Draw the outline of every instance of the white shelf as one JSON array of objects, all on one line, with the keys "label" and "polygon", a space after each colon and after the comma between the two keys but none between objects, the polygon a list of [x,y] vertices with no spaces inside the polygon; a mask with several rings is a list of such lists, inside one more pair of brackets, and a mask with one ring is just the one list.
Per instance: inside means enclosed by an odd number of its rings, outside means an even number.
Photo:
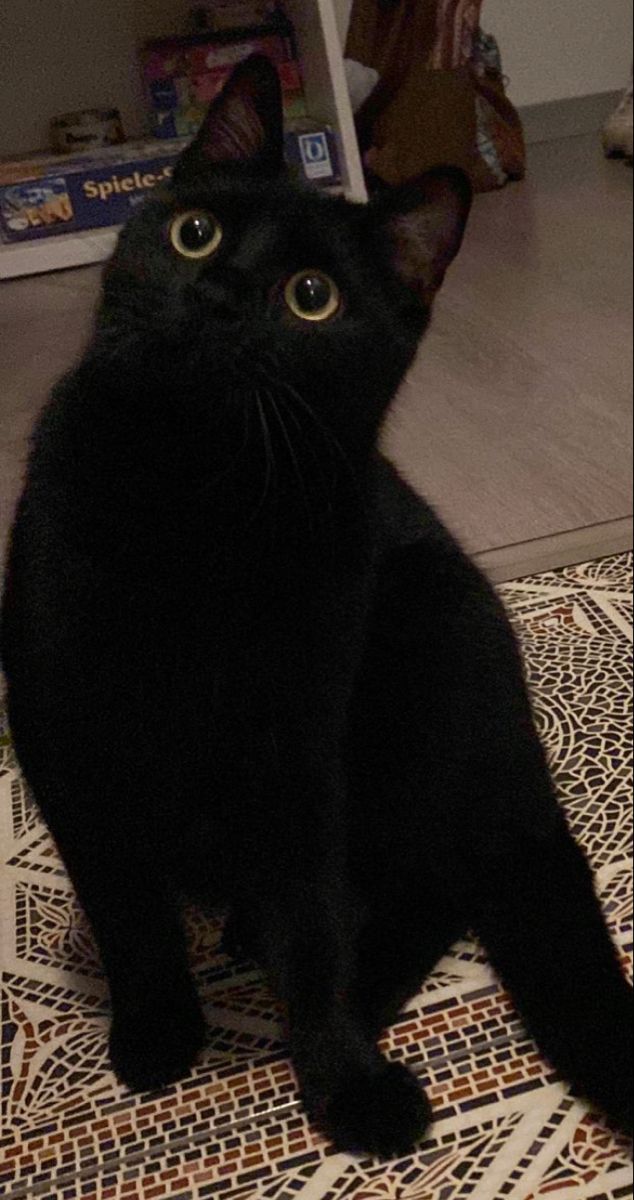
[{"label": "white shelf", "polygon": [[340,28],[344,19],[347,28],[347,5],[338,0],[336,9],[333,0],[287,0],[287,11],[295,26],[299,52],[302,63],[309,113],[316,118],[332,125],[337,132],[344,188],[349,198],[362,203],[368,198],[345,71]]},{"label": "white shelf", "polygon": [[345,48],[350,23],[353,4],[353,0],[334,0],[334,5],[341,45]]},{"label": "white shelf", "polygon": [[106,229],[51,236],[40,241],[11,244],[0,244],[0,281],[18,277],[88,265],[106,260],[114,249],[119,227],[111,227]]},{"label": "white shelf", "polygon": [[[312,116],[333,126],[337,135],[344,190],[350,199],[359,202],[368,200],[344,68],[342,42],[349,16],[350,0],[287,0],[288,12],[295,24],[299,51],[303,66],[309,110]],[[0,280],[70,268],[103,261],[109,257],[115,244],[117,228],[71,234],[56,235],[34,242],[15,244],[0,244]]]}]

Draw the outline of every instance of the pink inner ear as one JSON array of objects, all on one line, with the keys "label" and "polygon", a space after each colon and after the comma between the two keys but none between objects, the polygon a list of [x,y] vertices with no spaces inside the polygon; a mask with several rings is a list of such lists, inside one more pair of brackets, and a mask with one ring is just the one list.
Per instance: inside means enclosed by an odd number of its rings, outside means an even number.
[{"label": "pink inner ear", "polygon": [[[443,282],[446,272],[461,247],[470,209],[471,200],[467,180],[440,169],[429,174],[410,187],[419,188],[418,204],[392,217],[390,224],[395,253],[395,265],[405,281],[425,303],[430,303]],[[408,199],[410,204],[414,195],[408,186]]]},{"label": "pink inner ear", "polygon": [[196,139],[184,157],[200,156],[209,163],[256,162],[273,170],[281,170],[283,163],[283,105],[281,85],[276,67],[265,56],[254,56],[237,67],[224,89],[214,101]]},{"label": "pink inner ear", "polygon": [[242,161],[257,157],[266,147],[266,132],[255,106],[243,93],[233,96],[228,96],[215,113],[211,111],[204,125],[200,142],[201,150],[210,161]]}]

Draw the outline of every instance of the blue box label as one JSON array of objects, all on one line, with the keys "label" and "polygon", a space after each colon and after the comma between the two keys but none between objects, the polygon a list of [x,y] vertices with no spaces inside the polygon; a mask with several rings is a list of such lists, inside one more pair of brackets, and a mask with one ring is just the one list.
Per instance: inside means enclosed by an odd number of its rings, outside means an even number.
[{"label": "blue box label", "polygon": [[331,178],[334,174],[333,165],[327,136],[325,131],[299,135],[299,141],[300,151],[305,174],[308,180]]},{"label": "blue box label", "polygon": [[58,171],[44,178],[0,187],[0,224],[5,241],[32,240],[53,235],[123,224],[137,205],[162,184],[167,183],[173,174],[175,155],[167,157],[107,166],[64,175]]}]

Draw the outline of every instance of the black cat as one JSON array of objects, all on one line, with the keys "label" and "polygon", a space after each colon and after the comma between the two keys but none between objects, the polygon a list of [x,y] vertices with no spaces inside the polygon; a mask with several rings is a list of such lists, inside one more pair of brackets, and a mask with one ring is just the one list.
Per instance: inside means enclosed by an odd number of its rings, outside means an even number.
[{"label": "black cat", "polygon": [[183,894],[228,905],[233,936],[257,956],[288,1006],[291,1047],[307,1109],[338,1146],[391,1156],[409,1150],[429,1125],[430,1108],[414,1076],[380,1056],[376,1040],[455,938],[471,927],[480,935],[543,1051],[574,1086],[624,1126],[631,1125],[631,998],[595,898],[590,871],[567,830],[533,724],[516,644],[498,599],[435,517],[376,451],[380,427],[427,325],[434,295],[461,241],[470,205],[469,185],[458,172],[439,170],[364,207],[314,194],[290,181],[283,168],[282,109],[276,71],[257,57],[238,69],[166,188],[132,218],[106,271],[96,330],[82,361],[57,388],[38,425],[10,554],[1,636],[18,757],[93,925],[108,976],[112,1003],[111,1054],[118,1076],[135,1090],[161,1087],[187,1073],[204,1039],[204,1020],[188,967],[179,905]]}]

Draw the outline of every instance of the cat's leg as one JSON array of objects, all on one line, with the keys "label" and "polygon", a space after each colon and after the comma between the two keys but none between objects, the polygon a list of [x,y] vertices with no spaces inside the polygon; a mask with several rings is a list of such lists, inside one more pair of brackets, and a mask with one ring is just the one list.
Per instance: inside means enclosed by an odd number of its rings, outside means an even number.
[{"label": "cat's leg", "polygon": [[278,694],[288,694],[293,704],[276,723],[273,759],[263,802],[250,810],[251,826],[248,830],[249,858],[232,900],[239,910],[257,913],[258,956],[288,1009],[290,1047],[304,1101],[311,1117],[342,1151],[362,1152],[390,1158],[410,1151],[425,1132],[430,1120],[430,1107],[416,1080],[405,1068],[384,1059],[351,1003],[358,934],[354,898],[348,883],[345,838],[345,788],[339,739],[317,680],[313,687],[303,679],[300,687],[285,686]]},{"label": "cat's leg", "polygon": [[[352,1002],[354,946],[341,937],[346,923],[344,908],[353,903],[344,890],[330,887],[328,891],[310,887],[287,894],[288,910],[284,915],[271,913],[266,925],[270,949],[264,956],[276,988],[288,1005],[291,1053],[308,1113],[341,1151],[372,1154],[388,1159],[410,1152],[425,1133],[431,1121],[431,1108],[415,1077],[400,1064],[388,1062],[377,1049],[378,1030],[369,1031]],[[331,905],[340,899],[342,905],[336,912]],[[304,866],[312,871],[316,864],[304,861]],[[328,865],[322,858],[319,870]]]},{"label": "cat's leg", "polygon": [[[356,954],[353,898],[346,884],[338,849],[328,841],[336,838],[336,822],[329,820],[326,786],[319,796],[319,776],[312,763],[310,788],[321,816],[313,823],[310,846],[294,836],[291,820],[284,830],[287,853],[278,854],[277,871],[261,884],[261,955],[278,993],[288,1005],[291,1052],[308,1112],[341,1151],[370,1153],[389,1158],[409,1152],[425,1132],[430,1121],[430,1107],[416,1080],[401,1065],[388,1063],[378,1051],[376,1030],[371,1037],[351,1002]],[[306,813],[306,784],[301,802]]]},{"label": "cat's leg", "polygon": [[439,532],[429,541],[395,553],[385,579],[356,707],[354,840],[358,872],[367,895],[373,895],[373,877],[409,878],[414,889],[418,873],[422,895],[450,896],[482,938],[541,1048],[565,1078],[624,1126],[632,1121],[632,993],[624,978],[595,894],[590,870],[559,810],[544,753],[534,726],[516,643],[505,615],[489,585],[446,536]]},{"label": "cat's leg", "polygon": [[111,1061],[120,1080],[135,1091],[153,1091],[187,1075],[203,1043],[205,1023],[188,964],[185,939],[177,902],[160,856],[145,837],[142,824],[128,819],[137,797],[131,798],[128,808],[119,794],[115,806],[108,797],[95,795],[72,784],[54,790],[49,779],[40,787],[35,784],[36,794],[97,941],[110,992],[112,1018],[110,1040]]},{"label": "cat's leg", "polygon": [[528,1028],[547,1058],[580,1095],[599,1107],[625,1131],[632,1133],[633,1082],[632,1077],[632,995],[611,942],[594,889],[592,875],[581,849],[576,845],[562,818],[549,837],[523,837],[502,857],[491,863],[473,906],[473,923],[493,962],[511,992]]},{"label": "cat's leg", "polygon": [[434,895],[425,889],[421,871],[413,877],[403,876],[396,870],[392,886],[372,889],[372,901],[360,938],[358,971],[353,991],[354,1001],[363,1024],[369,1035],[375,1038],[395,1022],[407,1003],[417,995],[427,977],[458,938],[467,932],[466,917],[453,905],[450,896]]}]

